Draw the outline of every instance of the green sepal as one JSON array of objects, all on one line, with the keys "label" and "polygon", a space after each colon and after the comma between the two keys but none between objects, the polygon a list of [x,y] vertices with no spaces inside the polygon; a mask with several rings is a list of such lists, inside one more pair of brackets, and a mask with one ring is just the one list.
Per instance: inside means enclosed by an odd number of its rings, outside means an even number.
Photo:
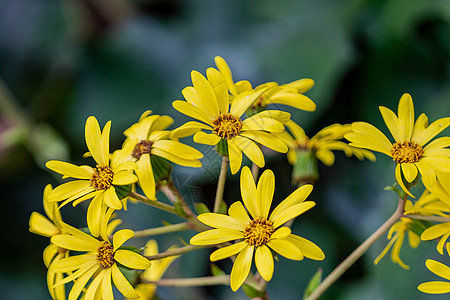
[{"label": "green sepal", "polygon": [[174,207],[175,211],[180,217],[185,218],[187,215],[180,201],[178,201],[174,203]]},{"label": "green sepal", "polygon": [[297,159],[293,167],[292,178],[293,182],[299,185],[310,183],[312,184],[316,182],[319,178],[318,168],[318,164],[316,156],[315,157],[315,152],[309,149],[301,149],[296,151]]},{"label": "green sepal", "polygon": [[162,222],[163,226],[168,226],[173,224],[167,221],[163,220]]},{"label": "green sepal", "polygon": [[225,139],[221,139],[217,145],[216,143],[216,150],[219,155],[224,156],[228,156],[228,149],[227,140]]},{"label": "green sepal", "polygon": [[127,197],[131,191],[132,189],[132,184],[128,184],[130,185],[114,185],[114,187],[117,197],[118,195],[119,200],[121,200]]},{"label": "green sepal", "polygon": [[259,113],[266,110],[267,106],[264,106],[256,104],[257,105],[252,105],[247,109],[245,113],[247,117],[250,117]]},{"label": "green sepal", "polygon": [[221,214],[227,214],[228,209],[227,204],[223,201],[221,201],[218,213]]},{"label": "green sepal", "polygon": [[245,293],[250,299],[256,298],[260,298],[264,299],[266,293],[267,292],[258,290],[253,287],[249,285],[244,283],[241,287],[242,289]]},{"label": "green sepal", "polygon": [[304,292],[303,299],[305,299],[312,294],[313,291],[318,287],[322,280],[322,270],[320,267],[317,272],[312,276]]},{"label": "green sepal", "polygon": [[219,276],[226,275],[226,273],[215,264],[212,263],[211,266],[211,270],[210,270],[212,275],[215,276]]},{"label": "green sepal", "polygon": [[198,215],[205,213],[209,213],[211,212],[207,206],[203,203],[196,203],[194,204],[195,210],[196,211]]},{"label": "green sepal", "polygon": [[[423,232],[434,224],[429,221],[416,219],[410,219],[412,222],[408,224],[408,230],[410,230],[415,233],[419,236],[421,236]],[[407,217],[407,216],[408,215],[404,216]]]},{"label": "green sepal", "polygon": [[398,196],[402,199],[406,199],[406,193],[402,190],[404,189],[400,189],[396,187],[397,183],[396,183],[392,186],[386,186],[384,189],[384,190],[389,191],[393,191],[398,194]]},{"label": "green sepal", "polygon": [[151,155],[151,163],[154,176],[155,182],[160,182],[166,180],[170,180],[170,176],[172,169],[172,165],[165,159],[159,156],[155,155]]}]

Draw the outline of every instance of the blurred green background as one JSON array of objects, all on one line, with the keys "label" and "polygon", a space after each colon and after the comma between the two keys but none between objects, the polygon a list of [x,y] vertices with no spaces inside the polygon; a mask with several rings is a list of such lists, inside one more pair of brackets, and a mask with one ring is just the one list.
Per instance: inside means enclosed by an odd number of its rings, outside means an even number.
[{"label": "blurred green background", "polygon": [[[317,85],[307,93],[317,104],[317,112],[307,113],[284,107],[311,136],[323,127],[338,122],[368,121],[388,133],[377,107],[381,104],[396,111],[398,100],[405,91],[413,96],[417,116],[424,111],[432,121],[450,114],[450,1],[396,0],[389,1],[335,0],[298,1],[118,0],[1,0],[0,5],[0,76],[2,80],[0,98],[0,183],[2,195],[1,210],[0,287],[2,299],[48,299],[42,252],[49,240],[28,232],[28,219],[32,211],[43,212],[41,195],[46,183],[59,184],[59,179],[44,168],[45,160],[57,159],[86,164],[81,157],[87,151],[84,139],[84,122],[89,115],[95,115],[102,126],[112,119],[111,149],[117,149],[123,141],[123,132],[147,109],[174,117],[177,127],[188,119],[170,107],[173,100],[182,99],[181,90],[190,83],[190,71],[194,69],[204,73],[206,68],[214,65],[213,56],[222,55],[229,63],[236,80],[248,79],[255,85],[269,81],[285,83],[306,77],[314,79]],[[300,299],[309,279],[319,267],[327,274],[382,223],[396,209],[395,193],[382,191],[384,187],[393,183],[393,164],[390,158],[377,154],[377,163],[361,162],[338,153],[335,165],[329,168],[320,165],[321,178],[310,197],[318,205],[295,222],[293,232],[313,241],[323,249],[327,258],[321,262],[309,261],[293,262],[282,258],[276,263],[274,278],[267,286],[271,299]],[[416,289],[421,282],[438,279],[424,266],[425,258],[433,258],[450,265],[450,258],[437,255],[434,243],[422,243],[417,251],[404,244],[401,256],[412,269],[405,271],[385,257],[376,268],[372,262],[388,242],[383,238],[324,295],[324,299],[448,299],[448,296],[428,296]],[[220,160],[210,147],[195,145],[205,153],[203,170],[175,168],[174,179],[190,203],[204,201],[211,207]],[[205,288],[159,288],[160,299],[247,299],[242,291],[233,294],[227,287]],[[123,228],[142,229],[161,225],[161,220],[180,221],[155,209],[131,204],[128,212],[118,214],[124,218]],[[166,277],[208,276],[209,270],[206,251],[188,254],[177,260]],[[270,153],[266,167],[275,170],[277,184],[275,201],[280,201],[295,189],[290,182],[290,168],[284,155]],[[76,208],[64,207],[62,216],[70,225],[85,226],[85,205]],[[225,196],[228,204],[239,199],[238,176],[229,177]],[[163,250],[180,241],[176,234],[157,238]],[[231,264],[225,261],[218,264],[229,272]],[[186,232],[182,237],[187,241],[194,232]]]}]

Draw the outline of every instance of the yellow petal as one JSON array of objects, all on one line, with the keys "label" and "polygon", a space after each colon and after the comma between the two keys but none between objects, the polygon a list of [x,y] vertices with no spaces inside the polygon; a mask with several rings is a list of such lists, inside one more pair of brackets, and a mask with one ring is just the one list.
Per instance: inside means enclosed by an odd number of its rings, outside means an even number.
[{"label": "yellow petal", "polygon": [[112,269],[110,268],[104,270],[104,277],[101,284],[101,291],[102,299],[112,299],[114,298],[112,288],[111,278],[112,276]]},{"label": "yellow petal", "polygon": [[180,138],[192,135],[201,130],[201,129],[212,130],[212,127],[208,125],[194,121],[191,121],[186,123],[172,131],[171,136],[171,138]]},{"label": "yellow petal", "polygon": [[98,245],[97,248],[101,245],[101,242],[99,241],[95,238],[90,235],[83,232],[67,224],[63,223],[61,223],[61,227],[68,233],[80,239],[84,240],[88,243]]},{"label": "yellow petal", "polygon": [[50,264],[58,253],[58,246],[57,246],[53,244],[50,244],[44,249],[43,254],[43,260],[46,267],[48,268]]},{"label": "yellow petal", "polygon": [[311,89],[314,85],[314,81],[312,79],[308,78],[303,78],[287,84],[284,86],[287,86],[291,88],[295,88],[296,89],[298,93],[304,93]]},{"label": "yellow petal", "polygon": [[450,291],[450,282],[438,281],[430,281],[432,282],[427,282],[423,283],[418,286],[418,290],[425,293],[432,294],[440,294],[449,293]]},{"label": "yellow petal", "polygon": [[323,164],[327,166],[331,166],[334,164],[335,160],[335,156],[332,151],[331,151],[327,149],[321,149],[316,152],[316,156]]},{"label": "yellow petal", "polygon": [[85,273],[76,280],[72,287],[71,291],[70,291],[68,300],[77,300],[80,294],[84,288],[87,283],[98,269],[97,267],[93,267]]},{"label": "yellow petal", "polygon": [[412,135],[414,124],[414,109],[413,102],[411,97],[408,93],[404,93],[399,101],[398,110],[398,118],[400,126],[402,131],[402,135],[404,140],[410,140]]},{"label": "yellow petal", "polygon": [[106,160],[104,165],[108,165],[109,161],[109,154],[110,156],[109,147],[110,132],[111,126],[111,121],[108,121],[105,125],[102,132],[101,137],[101,147],[102,159]]},{"label": "yellow petal", "polygon": [[274,228],[278,228],[277,227],[282,225],[288,221],[296,217],[310,209],[315,206],[315,202],[311,201],[306,201],[299,204],[294,205],[288,208],[287,208],[278,215],[276,219],[272,220],[275,222],[273,224]]},{"label": "yellow petal", "polygon": [[395,170],[395,175],[397,183],[398,183],[403,190],[404,191],[410,196],[414,198],[415,198],[406,187],[403,181],[401,173],[401,164],[397,162]]},{"label": "yellow petal", "polygon": [[122,204],[117,195],[114,187],[112,186],[104,192],[104,197],[103,195],[104,202],[107,206],[116,210],[118,210],[122,209]]},{"label": "yellow petal", "polygon": [[422,133],[422,134],[416,137],[416,142],[421,145],[423,146],[424,145],[433,138],[445,129],[450,125],[450,117],[445,117],[447,118],[442,118],[437,120],[428,126]]},{"label": "yellow petal", "polygon": [[235,219],[240,221],[243,225],[250,223],[251,220],[250,219],[243,205],[240,201],[236,201],[230,206],[228,212],[229,216]]},{"label": "yellow petal", "polygon": [[428,126],[428,118],[423,112],[417,119],[414,125],[413,133],[411,139],[412,140],[417,141],[417,139],[425,130]]},{"label": "yellow petal", "polygon": [[416,163],[415,164],[419,171],[421,175],[422,182],[423,182],[426,188],[430,188],[435,184],[436,180],[436,173],[434,169],[427,163],[423,161],[420,161]]},{"label": "yellow petal", "polygon": [[426,265],[429,270],[439,276],[445,279],[450,280],[450,268],[444,264],[434,260],[428,259],[426,261]]},{"label": "yellow petal", "polygon": [[138,169],[136,169],[136,173],[139,179],[139,183],[145,195],[151,200],[156,200],[155,193],[155,183],[154,176],[150,159],[150,155],[146,153],[147,154],[143,154],[137,162],[138,166]]},{"label": "yellow petal", "polygon": [[29,231],[33,233],[48,237],[55,235],[60,233],[60,231],[53,223],[43,216],[37,212],[32,212],[32,213],[29,220]]},{"label": "yellow petal", "polygon": [[287,91],[282,91],[278,93],[277,93],[271,97],[270,96],[269,102],[279,104],[291,106],[301,110],[307,111],[311,112],[316,110],[316,105],[311,99],[304,95],[296,93],[291,93]]},{"label": "yellow petal", "polygon": [[184,159],[182,154],[180,153],[171,153],[159,148],[153,148],[151,153],[152,157],[154,155],[159,156],[168,160],[174,163],[182,166],[195,167],[197,168],[202,166],[201,162],[197,159]]},{"label": "yellow petal", "polygon": [[200,131],[196,133],[195,134],[193,137],[194,142],[202,144],[211,145],[216,145],[221,139],[218,135],[214,134],[208,134],[202,131]]},{"label": "yellow petal", "polygon": [[233,291],[237,291],[242,284],[243,284],[247,277],[250,271],[253,256],[254,246],[247,246],[237,256],[232,268],[230,280],[230,286]]},{"label": "yellow petal", "polygon": [[50,194],[48,198],[48,202],[58,202],[65,199],[70,198],[74,196],[80,197],[80,196],[88,194],[95,190],[91,186],[90,181],[86,180],[74,180],[60,185],[55,188]]},{"label": "yellow petal", "polygon": [[257,218],[260,214],[256,199],[256,186],[252,174],[250,170],[246,165],[242,169],[240,179],[240,184],[241,196],[245,206],[253,218]]},{"label": "yellow petal", "polygon": [[291,234],[291,229],[288,227],[280,227],[271,235],[271,239],[283,239],[287,237]]},{"label": "yellow petal", "polygon": [[407,182],[412,182],[417,176],[418,172],[417,168],[414,163],[402,163],[401,166],[403,174]]},{"label": "yellow petal", "polygon": [[268,247],[264,245],[257,247],[255,253],[255,264],[261,276],[264,280],[269,281],[273,278],[272,277],[274,269],[274,265],[272,253]]},{"label": "yellow petal", "polygon": [[302,144],[305,144],[308,139],[308,138],[306,135],[304,130],[297,124],[291,120],[285,124],[289,129],[292,134],[297,141]]},{"label": "yellow petal", "polygon": [[245,224],[239,220],[229,216],[221,214],[215,213],[203,213],[197,217],[199,221],[211,227],[218,228],[241,230],[244,230]]},{"label": "yellow petal", "polygon": [[261,176],[258,182],[256,192],[256,197],[257,205],[259,205],[259,209],[260,217],[267,219],[272,201],[274,192],[275,184],[275,178],[273,172],[270,170],[265,170]]},{"label": "yellow petal", "polygon": [[103,203],[104,193],[100,193],[95,197],[94,198],[89,205],[87,212],[87,223],[89,230],[94,237],[98,237],[100,233],[100,226],[102,218],[102,211],[106,211],[106,209],[102,209]]},{"label": "yellow petal", "polygon": [[208,80],[200,73],[195,70],[191,72],[191,77],[193,85],[200,98],[201,102],[210,113],[210,114],[217,117],[220,113],[219,107],[216,95]]},{"label": "yellow petal", "polygon": [[283,132],[284,128],[283,124],[278,121],[274,119],[261,117],[258,117],[258,115],[255,115],[251,117],[246,119],[242,122],[242,131],[253,130],[262,130],[270,132]]},{"label": "yellow petal", "polygon": [[312,242],[302,237],[292,234],[285,240],[287,240],[293,244],[298,248],[299,248],[303,255],[308,258],[315,260],[323,260],[325,257],[325,255],[321,249],[316,245]]},{"label": "yellow petal", "polygon": [[400,143],[405,141],[406,139],[403,135],[398,118],[397,117],[393,111],[385,107],[381,106],[379,108],[383,118],[388,128],[395,140],[395,141]]},{"label": "yellow petal", "polygon": [[126,170],[115,173],[114,175],[112,184],[115,185],[126,185],[130,184],[135,183],[138,179],[133,173],[127,170]]},{"label": "yellow petal", "polygon": [[448,223],[442,223],[434,225],[424,230],[424,231],[421,236],[421,240],[425,241],[430,240],[432,240],[444,235],[450,232],[450,222],[446,222]]},{"label": "yellow petal", "polygon": [[287,112],[278,110],[267,110],[260,112],[255,115],[256,116],[259,118],[269,118],[274,119],[278,121],[283,124],[287,123],[290,120],[291,114]]},{"label": "yellow petal", "polygon": [[178,156],[182,157],[185,159],[190,160],[199,159],[203,157],[203,154],[199,151],[192,147],[184,144],[177,141],[169,140],[159,140],[152,145],[152,147],[162,149],[167,152],[171,152]]},{"label": "yellow petal", "polygon": [[172,103],[173,107],[180,112],[186,115],[199,120],[207,124],[212,124],[212,120],[213,118],[209,116],[199,108],[185,101],[179,100],[177,100]]},{"label": "yellow petal", "polygon": [[270,240],[267,244],[270,248],[279,254],[289,259],[296,260],[302,260],[303,256],[299,248],[298,248],[293,244],[287,240],[285,239],[273,239],[275,240]]},{"label": "yellow petal", "polygon": [[281,213],[289,207],[303,202],[309,196],[313,189],[313,187],[311,184],[307,184],[298,188],[285,199],[274,209],[269,218],[269,219],[274,220],[278,218]]},{"label": "yellow petal", "polygon": [[230,229],[225,229],[222,228],[218,229],[214,229],[201,232],[190,239],[190,244],[197,245],[206,245],[217,244],[225,242],[232,240],[241,239],[243,238],[243,234],[241,231]]},{"label": "yellow petal", "polygon": [[237,95],[238,93],[234,84],[231,71],[228,65],[225,60],[221,57],[217,55],[214,59],[216,65],[223,77],[229,90],[232,95]]},{"label": "yellow petal", "polygon": [[92,177],[92,173],[93,171],[90,172],[85,169],[75,165],[65,162],[53,160],[47,162],[46,165],[47,168],[53,171],[61,174],[65,176],[66,177],[70,177],[80,179],[89,179]]},{"label": "yellow petal", "polygon": [[84,264],[92,262],[92,261],[97,262],[97,258],[96,254],[84,254],[82,255],[73,256],[66,258],[65,258],[51,264],[51,268],[53,272],[60,273],[66,273],[75,270],[79,269]]},{"label": "yellow petal", "polygon": [[208,68],[207,71],[207,78],[216,95],[219,107],[219,111],[223,114],[228,113],[229,101],[228,89],[224,79],[221,73],[217,70],[213,68]]},{"label": "yellow petal", "polygon": [[69,282],[75,280],[81,276],[92,268],[98,268],[98,263],[97,259],[93,257],[92,259],[77,266],[77,271],[70,274],[59,281],[55,284],[55,287]]},{"label": "yellow petal", "polygon": [[353,132],[345,134],[345,138],[351,142],[350,146],[361,148],[366,148],[370,150],[377,151],[385,154],[391,157],[392,144],[382,132],[372,125],[368,123],[362,122],[356,122],[352,124],[352,128]]},{"label": "yellow petal", "polygon": [[238,118],[241,117],[250,106],[265,92],[265,89],[263,89],[255,92],[253,91],[249,91],[241,93],[235,97],[233,101],[230,109],[230,113]]},{"label": "yellow petal", "polygon": [[[99,164],[104,166],[108,166],[109,161],[108,157],[110,153],[103,151],[102,146],[102,136],[98,122],[96,118],[91,116],[86,120],[85,131],[85,137],[87,146],[89,150],[95,161]],[[106,124],[105,127],[106,129]],[[109,135],[108,138],[109,140]]]},{"label": "yellow petal", "polygon": [[112,278],[116,287],[125,297],[133,299],[138,298],[139,296],[131,285],[128,281],[120,271],[116,264],[113,264],[111,268],[112,270]]},{"label": "yellow petal", "polygon": [[424,146],[425,155],[429,156],[434,154],[436,150],[442,150],[442,149],[450,146],[450,137],[446,136],[448,137],[443,137],[436,139],[431,142],[425,147]]},{"label": "yellow petal", "polygon": [[96,241],[99,243],[93,243],[87,240],[81,239],[80,238],[69,235],[56,235],[51,238],[51,242],[56,245],[62,248],[71,250],[76,251],[96,251],[101,244],[101,241]]},{"label": "yellow petal", "polygon": [[233,140],[235,143],[250,160],[256,164],[261,168],[263,168],[265,164],[264,157],[264,156],[260,148],[253,142],[250,139],[239,136],[235,136]]},{"label": "yellow petal", "polygon": [[114,251],[115,251],[120,247],[128,240],[134,236],[134,232],[132,230],[128,229],[124,229],[115,233],[113,237],[113,241]]},{"label": "yellow petal", "polygon": [[248,245],[246,241],[241,241],[241,242],[220,248],[216,250],[210,255],[210,259],[212,262],[224,259],[234,255],[242,251]]},{"label": "yellow petal", "polygon": [[288,151],[288,147],[287,147],[285,142],[284,142],[277,136],[273,134],[267,132],[261,131],[252,131],[248,130],[248,131],[241,132],[239,135],[250,139],[267,147],[278,152],[285,153]]},{"label": "yellow petal", "polygon": [[239,170],[241,166],[242,162],[242,153],[241,149],[237,146],[233,139],[229,139],[228,141],[227,139],[228,152],[230,165],[230,169],[232,174],[236,174]]},{"label": "yellow petal", "polygon": [[116,251],[114,255],[114,259],[121,264],[129,268],[133,269],[137,269],[144,270],[150,267],[151,264],[150,261],[141,255],[131,251],[127,250],[120,250],[120,249]]},{"label": "yellow petal", "polygon": [[197,89],[192,86],[188,86],[182,90],[182,93],[187,102],[193,105],[201,110],[204,114],[208,116],[208,118],[212,119],[217,115],[213,113],[209,107],[208,102],[202,99],[199,94]]}]

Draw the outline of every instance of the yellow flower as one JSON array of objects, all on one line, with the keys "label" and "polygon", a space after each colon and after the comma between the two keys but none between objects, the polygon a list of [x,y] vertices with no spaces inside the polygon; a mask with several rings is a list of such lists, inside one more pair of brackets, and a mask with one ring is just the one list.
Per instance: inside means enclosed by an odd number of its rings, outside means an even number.
[{"label": "yellow flower", "polygon": [[119,269],[117,263],[132,269],[145,269],[150,266],[150,262],[141,255],[130,250],[119,248],[135,234],[132,230],[126,229],[118,231],[113,235],[112,242],[109,240],[107,230],[107,223],[113,211],[112,209],[108,209],[104,218],[102,218],[101,230],[101,238],[98,239],[83,232],[67,224],[62,224],[64,229],[69,233],[53,236],[50,241],[56,245],[70,250],[85,253],[63,259],[51,265],[51,270],[56,273],[72,273],[57,283],[57,285],[75,281],[69,294],[69,300],[76,300],[80,294],[91,279],[92,280],[87,288],[84,299],[88,300],[97,299],[114,299],[112,287],[112,282],[123,295],[128,298],[135,299],[139,296]]},{"label": "yellow flower", "polygon": [[256,186],[250,171],[248,167],[244,167],[241,172],[241,193],[244,204],[251,216],[250,218],[243,204],[238,201],[231,205],[227,215],[212,213],[205,213],[198,216],[199,220],[205,224],[214,228],[200,233],[191,238],[190,243],[196,245],[218,244],[234,240],[241,240],[234,244],[219,249],[213,252],[210,257],[211,261],[221,260],[237,254],[231,273],[230,284],[234,292],[241,286],[248,276],[254,255],[256,267],[263,278],[268,281],[272,278],[274,267],[272,251],[292,260],[302,260],[304,256],[321,261],[324,257],[322,250],[313,243],[301,237],[291,234],[290,228],[281,225],[298,216],[315,206],[314,201],[304,201],[313,189],[312,185],[305,185],[297,189],[283,201],[269,214],[274,192],[275,181],[273,171],[267,170],[263,173]]},{"label": "yellow flower", "polygon": [[[290,117],[290,113],[274,110],[261,112],[243,120],[242,115],[265,90],[255,92],[251,91],[242,93],[235,97],[230,108],[226,84],[220,72],[210,67],[207,71],[207,79],[197,71],[192,71],[191,75],[193,86],[186,87],[182,92],[186,101],[178,100],[173,102],[173,107],[182,113],[203,122],[191,121],[172,131],[171,138],[185,137],[194,134],[193,138],[195,142],[210,145],[214,145],[226,143],[226,147],[230,161],[230,168],[233,175],[238,172],[242,162],[242,151],[252,161],[260,167],[263,167],[265,163],[262,151],[255,143],[259,143],[276,151],[285,153],[288,149],[286,145],[271,133],[284,131],[283,123],[287,122]],[[206,130],[212,133],[206,133],[200,130]]]},{"label": "yellow flower", "polygon": [[[450,292],[450,282],[444,281],[433,281],[429,282],[426,282],[419,285],[418,288],[422,292],[430,294],[442,294]],[[435,274],[447,280],[450,280],[450,268],[447,266],[435,260],[427,259],[426,261],[426,265],[429,270]]]},{"label": "yellow flower", "polygon": [[[403,263],[400,257],[401,248],[406,234],[408,235],[409,244],[413,249],[417,248],[420,243],[420,234],[425,232],[429,229],[424,229],[429,226],[429,222],[402,217],[399,221],[392,225],[387,236],[389,243],[375,260],[374,262],[375,266],[386,254],[392,247],[391,256],[392,262],[398,264],[403,268],[408,270],[409,266]],[[443,203],[437,198],[426,190],[425,190],[420,198],[414,204],[408,200],[406,201],[404,215],[413,214],[428,216],[434,215],[445,216],[444,212],[449,210],[448,206]]]},{"label": "yellow flower", "polygon": [[[150,281],[156,281],[160,280],[163,275],[172,262],[180,256],[171,256],[157,260],[153,260],[151,267],[145,270],[140,276],[145,280]],[[140,297],[138,300],[142,300],[153,299],[157,288],[155,284],[146,283],[142,283],[137,285],[136,290]],[[155,255],[159,253],[158,248],[158,243],[154,240],[149,240],[146,245],[144,251],[144,255],[147,256]],[[169,250],[174,248],[170,247]]]},{"label": "yellow flower", "polygon": [[406,187],[402,178],[403,175],[407,183],[412,183],[420,172],[423,183],[428,187],[434,185],[436,178],[436,170],[440,170],[446,172],[450,172],[450,166],[449,149],[443,149],[450,146],[450,137],[443,137],[436,139],[425,146],[433,138],[450,125],[450,117],[439,119],[428,126],[428,119],[425,114],[421,114],[414,123],[414,110],[412,98],[409,94],[405,93],[400,99],[398,109],[398,117],[388,108],[380,106],[380,111],[385,122],[388,128],[395,140],[395,143],[391,143],[387,137],[379,130],[372,125],[364,122],[356,122],[352,124],[352,132],[345,135],[345,138],[351,141],[351,146],[364,148],[383,153],[393,158],[396,163],[395,176],[398,183],[406,193],[413,197]]},{"label": "yellow flower", "polygon": [[74,206],[83,201],[93,198],[88,208],[87,215],[87,221],[93,235],[98,236],[99,234],[100,218],[106,210],[106,206],[117,210],[122,208],[122,204],[116,192],[117,186],[127,186],[137,181],[137,177],[131,172],[136,166],[136,162],[127,161],[132,150],[132,145],[113,153],[111,163],[109,157],[109,140],[111,121],[107,122],[102,133],[100,130],[99,125],[95,117],[91,116],[86,120],[85,133],[86,143],[90,153],[93,157],[97,164],[95,168],[84,165],[78,166],[65,162],[59,161],[50,161],[46,163],[46,167],[54,171],[63,175],[63,179],[69,177],[78,179],[60,185],[53,190],[49,197],[49,202],[57,202],[65,200],[60,206],[62,206],[72,201]]},{"label": "yellow flower", "polygon": [[[61,225],[63,220],[55,202],[51,203],[47,200],[52,190],[52,188],[50,184],[45,187],[43,195],[43,205],[48,219],[37,212],[32,213],[29,220],[29,231],[36,234],[47,237],[51,237],[65,232]],[[50,294],[53,299],[60,300],[66,300],[64,285],[54,286],[56,282],[60,281],[63,277],[63,273],[56,273],[49,269],[47,273],[47,283]],[[67,249],[61,248],[51,243],[44,249],[43,256],[44,264],[48,269],[53,263],[69,256],[69,252]]]},{"label": "yellow flower", "polygon": [[314,84],[314,80],[307,78],[298,80],[288,84],[280,85],[275,82],[270,82],[262,84],[253,89],[251,83],[246,80],[239,81],[235,83],[233,80],[231,71],[225,60],[221,56],[216,56],[215,61],[216,65],[223,77],[226,83],[232,99],[242,93],[264,91],[250,107],[256,111],[260,111],[266,108],[270,104],[279,104],[288,105],[306,111],[314,111],[316,107],[315,103],[309,98],[302,94],[311,89]]},{"label": "yellow flower", "polygon": [[138,123],[134,124],[123,133],[128,137],[124,145],[132,144],[133,150],[131,154],[133,160],[136,160],[138,166],[136,173],[139,179],[139,183],[146,196],[150,199],[156,200],[155,193],[155,180],[163,179],[154,177],[169,175],[166,169],[172,167],[161,158],[183,166],[194,167],[201,167],[201,162],[198,160],[203,157],[202,153],[192,147],[170,139],[170,131],[164,130],[173,123],[173,119],[168,116],[164,116],[154,115],[148,116],[151,112],[147,110],[141,117]]}]

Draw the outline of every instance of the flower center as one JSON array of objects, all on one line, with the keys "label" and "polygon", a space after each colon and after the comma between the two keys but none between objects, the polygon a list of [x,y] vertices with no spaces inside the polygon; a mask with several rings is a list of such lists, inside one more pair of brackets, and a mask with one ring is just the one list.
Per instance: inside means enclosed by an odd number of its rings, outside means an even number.
[{"label": "flower center", "polygon": [[217,135],[223,139],[230,139],[239,134],[242,128],[242,121],[238,118],[229,113],[225,114],[222,114],[213,120],[213,132]]},{"label": "flower center", "polygon": [[97,191],[102,190],[106,190],[110,188],[112,184],[113,180],[113,176],[114,174],[111,168],[107,166],[97,165],[93,172],[92,177],[90,180],[92,188],[93,186]]},{"label": "flower center", "polygon": [[151,152],[151,148],[153,144],[153,142],[149,140],[142,140],[138,142],[134,148],[131,155],[135,158],[138,159],[144,154],[148,154]]},{"label": "flower center", "polygon": [[97,259],[99,263],[101,268],[104,269],[111,267],[115,262],[114,257],[114,249],[112,245],[109,242],[105,241],[98,249]]},{"label": "flower center", "polygon": [[245,228],[243,234],[244,232],[244,238],[249,245],[253,245],[257,247],[266,244],[269,240],[271,236],[274,232],[273,223],[272,221],[260,218],[256,218],[251,221]]},{"label": "flower center", "polygon": [[423,157],[424,151],[420,145],[413,141],[408,141],[406,142],[393,144],[391,151],[392,156],[394,161],[398,163],[414,163],[419,161]]}]

